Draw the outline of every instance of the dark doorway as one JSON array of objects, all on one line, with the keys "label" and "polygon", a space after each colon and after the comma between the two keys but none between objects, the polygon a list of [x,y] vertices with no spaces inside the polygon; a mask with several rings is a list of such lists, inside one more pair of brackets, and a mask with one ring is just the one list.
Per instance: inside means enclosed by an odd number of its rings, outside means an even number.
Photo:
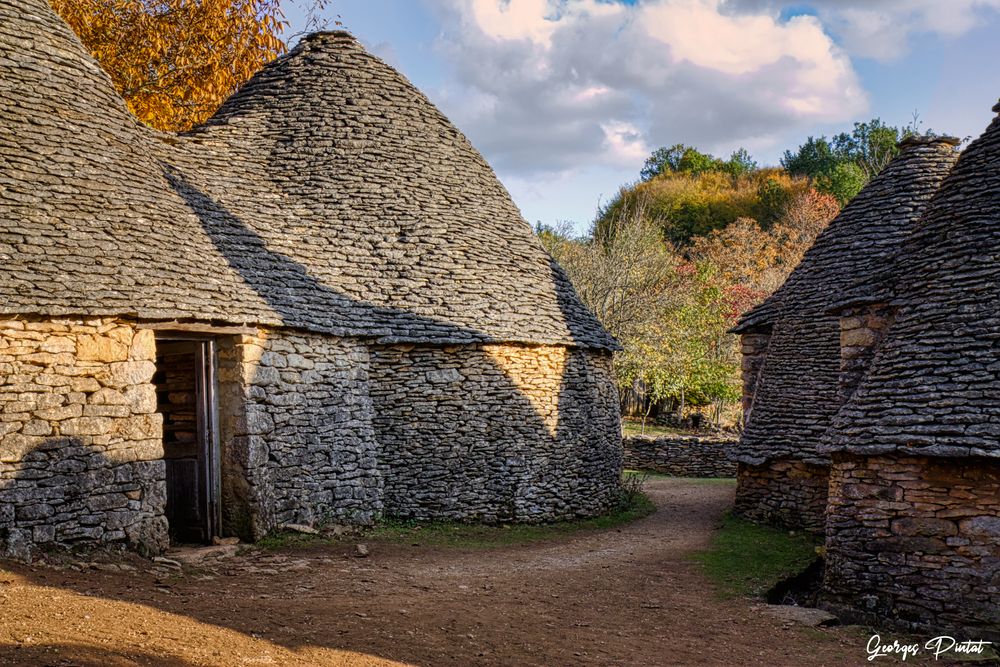
[{"label": "dark doorway", "polygon": [[163,416],[163,445],[166,468],[167,501],[166,510],[171,539],[174,543],[207,543],[220,534],[220,484],[216,362],[215,341],[209,338],[195,338],[165,333],[157,336],[157,369],[154,380],[157,390],[158,410]]}]

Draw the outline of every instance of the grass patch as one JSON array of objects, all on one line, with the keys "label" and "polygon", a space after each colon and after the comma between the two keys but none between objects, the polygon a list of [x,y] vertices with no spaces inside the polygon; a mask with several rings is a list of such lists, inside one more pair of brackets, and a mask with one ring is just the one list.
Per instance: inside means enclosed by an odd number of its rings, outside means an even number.
[{"label": "grass patch", "polygon": [[623,478],[623,500],[620,506],[603,515],[593,518],[534,524],[507,524],[493,525],[444,521],[419,521],[384,519],[372,527],[346,531],[343,535],[322,534],[315,535],[286,531],[273,533],[258,541],[255,546],[268,550],[292,549],[368,541],[440,547],[469,548],[486,548],[543,541],[569,535],[580,531],[601,530],[616,528],[649,515],[655,511],[655,505],[641,489],[645,474],[637,473]]},{"label": "grass patch", "polygon": [[622,423],[623,435],[629,436],[634,435],[661,436],[683,436],[698,435],[698,433],[693,431],[677,428],[657,425],[647,422],[644,433],[643,431],[641,421],[623,420]]},{"label": "grass patch", "polygon": [[753,523],[728,514],[724,517],[722,527],[713,535],[712,545],[707,551],[694,555],[695,559],[701,563],[706,574],[716,585],[719,593],[724,597],[748,596],[761,597],[779,581],[802,571],[816,558],[816,548],[819,544],[819,540],[805,532],[797,532],[793,535],[786,531]]},{"label": "grass patch", "polygon": [[275,550],[311,547],[328,544],[334,544],[346,541],[343,537],[339,538],[331,536],[306,534],[290,531],[279,531],[271,533],[254,543],[246,546],[250,548],[260,548],[266,550]]},{"label": "grass patch", "polygon": [[671,476],[656,472],[633,469],[624,469],[622,474],[623,476],[623,480],[626,484],[631,479],[638,479],[643,481],[647,479],[666,479],[671,478]]},{"label": "grass patch", "polygon": [[634,477],[640,477],[646,479],[668,479],[681,480],[698,484],[715,485],[713,484],[732,485],[736,484],[736,478],[708,478],[686,477],[680,477],[649,471],[630,469],[623,470],[623,479],[627,480]]},{"label": "grass patch", "polygon": [[654,503],[643,493],[638,491],[633,493],[629,502],[606,514],[593,518],[537,524],[511,524],[493,525],[471,524],[446,521],[419,522],[386,520],[364,534],[368,539],[425,546],[477,549],[536,542],[557,538],[582,531],[612,529],[650,515],[655,509]]}]

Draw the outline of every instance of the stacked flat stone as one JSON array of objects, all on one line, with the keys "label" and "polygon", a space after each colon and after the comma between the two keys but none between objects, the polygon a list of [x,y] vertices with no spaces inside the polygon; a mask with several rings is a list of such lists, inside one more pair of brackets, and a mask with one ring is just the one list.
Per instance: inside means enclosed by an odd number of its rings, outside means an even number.
[{"label": "stacked flat stone", "polygon": [[860,621],[887,620],[908,630],[944,632],[967,637],[1000,641],[1000,439],[1000,351],[1000,279],[1000,118],[995,118],[984,134],[968,146],[893,262],[894,280],[861,291],[871,300],[893,303],[896,316],[858,386],[835,419],[820,451],[833,460],[827,528],[827,568],[824,583],[826,606]]},{"label": "stacked flat stone", "polygon": [[743,334],[769,332],[770,336],[763,364],[756,381],[746,426],[737,449],[737,460],[755,466],[777,458],[795,458],[812,465],[828,465],[828,456],[817,451],[834,415],[840,410],[841,336],[839,317],[829,311],[844,302],[844,294],[873,275],[879,275],[909,233],[957,158],[956,139],[945,137],[908,139],[901,144],[901,153],[846,206],[822,233],[780,289],[743,317],[734,331]]},{"label": "stacked flat stone", "polygon": [[43,0],[2,1],[0,9],[0,314],[133,314],[146,319],[200,318],[222,322],[285,325],[327,334],[371,337],[386,342],[518,342],[614,349],[616,344],[578,299],[564,273],[542,249],[491,168],[467,140],[413,85],[343,32],[314,34],[257,74],[205,126],[179,136],[145,129],[130,115],[105,74]]},{"label": "stacked flat stone", "polygon": [[732,439],[715,437],[685,436],[655,436],[637,435],[623,438],[624,462],[625,468],[658,473],[678,477],[707,478],[730,478],[736,476],[736,465],[731,458],[731,451],[736,442]]}]

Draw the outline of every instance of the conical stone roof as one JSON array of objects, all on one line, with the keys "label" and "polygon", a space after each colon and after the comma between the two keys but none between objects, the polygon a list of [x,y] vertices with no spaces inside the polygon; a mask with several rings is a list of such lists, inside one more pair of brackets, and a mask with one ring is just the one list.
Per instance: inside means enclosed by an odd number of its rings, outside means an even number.
[{"label": "conical stone roof", "polygon": [[863,454],[903,453],[943,456],[1000,456],[1000,274],[1000,118],[995,119],[984,134],[967,147],[895,261],[895,299],[900,305],[895,321],[860,386],[835,419],[823,451],[845,450]]},{"label": "conical stone roof", "polygon": [[756,388],[749,419],[736,451],[738,460],[757,465],[771,458],[790,457],[821,464],[827,460],[816,451],[840,405],[839,388],[840,364],[840,319],[829,311],[860,283],[872,283],[912,229],[957,158],[956,138],[912,138],[901,143],[901,153],[852,200],[818,238],[780,289],[742,319],[736,331],[771,330],[768,352]]},{"label": "conical stone roof", "polygon": [[793,314],[821,313],[844,303],[846,291],[871,282],[873,276],[883,275],[886,261],[895,256],[901,242],[913,229],[918,218],[959,156],[955,148],[960,142],[958,138],[944,136],[906,138],[900,144],[900,154],[851,201],[818,238],[780,288],[759,305],[742,316],[734,331],[740,333],[767,326]]},{"label": "conical stone roof", "polygon": [[525,342],[613,349],[618,346],[577,298],[564,273],[543,250],[488,164],[457,129],[407,80],[343,32],[314,34],[257,74],[202,127],[180,135],[153,132],[132,118],[106,75],[43,0],[0,0],[0,293],[0,314],[132,315],[149,319],[193,319],[294,327],[331,334],[369,337],[386,342]]}]

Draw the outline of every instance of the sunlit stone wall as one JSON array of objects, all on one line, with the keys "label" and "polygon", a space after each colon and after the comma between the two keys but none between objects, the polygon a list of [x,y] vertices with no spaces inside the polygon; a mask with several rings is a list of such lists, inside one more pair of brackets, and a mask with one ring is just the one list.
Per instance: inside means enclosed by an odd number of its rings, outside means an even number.
[{"label": "sunlit stone wall", "polygon": [[835,455],[831,474],[829,518],[827,522],[825,592],[826,605],[848,618],[863,622],[891,622],[908,630],[951,632],[962,638],[1000,640],[1000,462],[995,459]]},{"label": "sunlit stone wall", "polygon": [[166,546],[165,493],[165,470],[162,458],[162,425],[151,380],[155,369],[155,344],[153,334],[127,323],[103,319],[61,319],[45,321],[16,319],[0,322],[0,553],[8,557],[27,559],[32,547],[54,543],[95,543],[128,542],[144,550],[156,551]]}]

